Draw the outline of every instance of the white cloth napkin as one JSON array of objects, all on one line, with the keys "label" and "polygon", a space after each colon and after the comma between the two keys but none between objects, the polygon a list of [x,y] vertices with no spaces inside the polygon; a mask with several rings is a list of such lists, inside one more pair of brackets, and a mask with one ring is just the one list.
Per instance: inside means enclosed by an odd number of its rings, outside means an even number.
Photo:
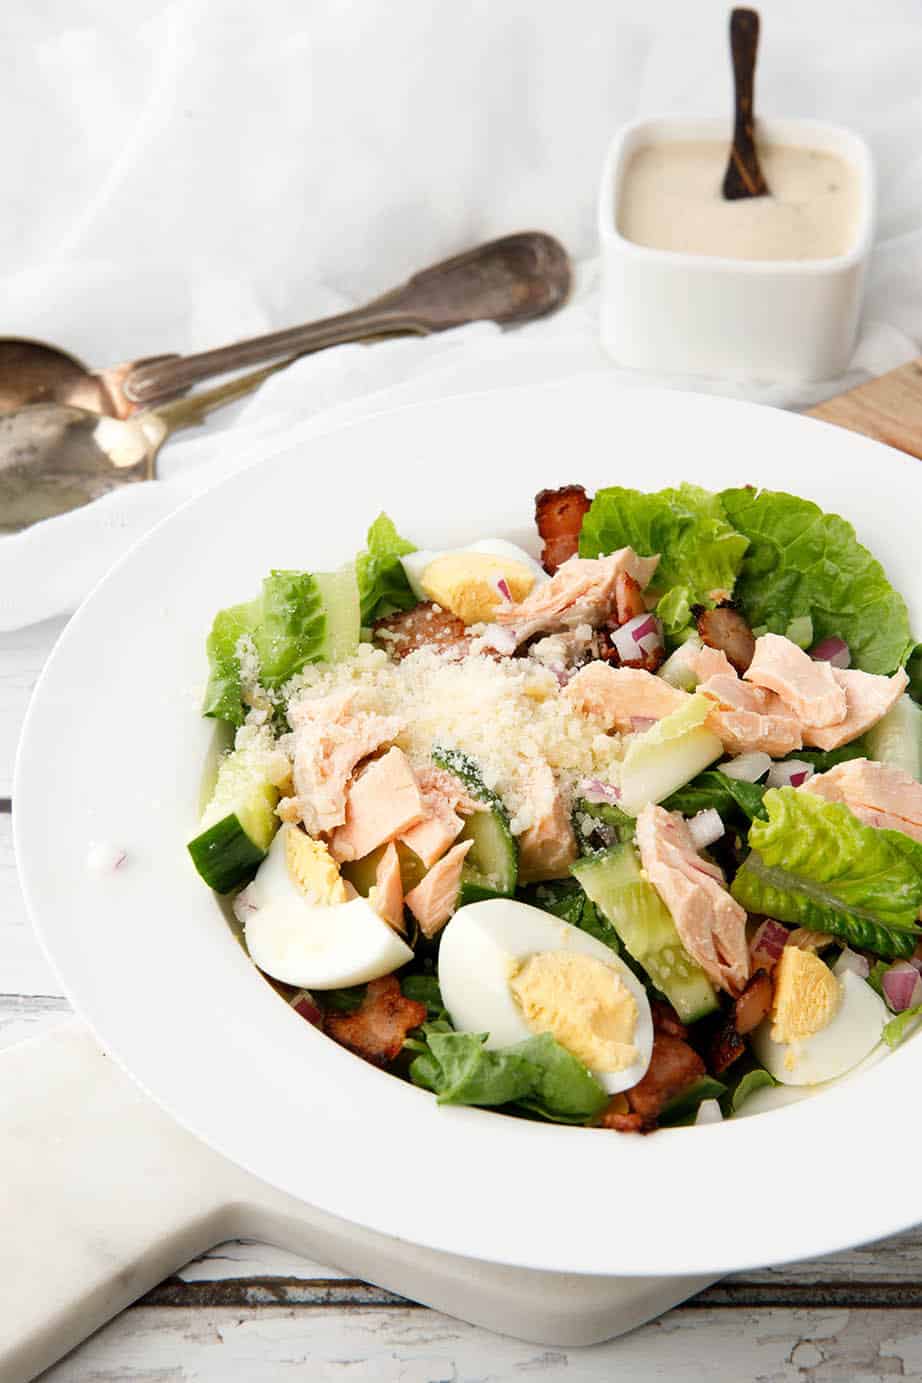
[{"label": "white cloth napkin", "polygon": [[805,405],[913,357],[922,339],[921,31],[916,1],[773,0],[764,6],[757,103],[765,113],[815,116],[851,125],[871,141],[880,173],[879,231],[860,342],[847,377],[805,389],[632,375],[612,367],[598,348],[594,207],[604,149],[617,125],[639,114],[730,111],[724,0],[662,0],[641,10],[630,0],[471,0],[466,6],[331,0],[183,0],[153,7],[145,0],[82,0],[82,5],[16,6],[9,17],[18,58],[0,92],[0,118],[8,130],[29,121],[35,141],[9,141],[0,240],[3,331],[55,341],[97,365],[168,350],[189,351],[336,311],[402,281],[414,269],[491,235],[537,226],[561,236],[578,265],[572,303],[555,317],[512,332],[483,323],[428,339],[343,347],[302,361],[269,380],[254,398],[165,446],[156,483],[136,486],[0,542],[0,629],[12,629],[72,608],[126,548],[179,503],[244,467],[356,417],[423,400],[607,370],[614,388],[624,382],[703,388],[785,406]]}]

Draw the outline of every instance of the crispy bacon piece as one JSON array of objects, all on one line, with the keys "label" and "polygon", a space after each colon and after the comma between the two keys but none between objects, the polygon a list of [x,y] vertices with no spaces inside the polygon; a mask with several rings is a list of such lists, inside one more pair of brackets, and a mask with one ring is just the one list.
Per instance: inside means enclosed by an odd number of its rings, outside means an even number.
[{"label": "crispy bacon piece", "polygon": [[707,1047],[710,1070],[718,1076],[726,1071],[746,1050],[746,1045],[737,1029],[734,1019],[731,1017],[716,1030]]},{"label": "crispy bacon piece", "polygon": [[379,619],[373,625],[374,642],[380,644],[397,662],[421,647],[430,647],[444,651],[464,652],[470,641],[463,621],[449,611],[437,607],[431,602],[423,602],[412,609]]},{"label": "crispy bacon piece", "polygon": [[426,1005],[403,997],[396,976],[390,975],[369,982],[364,1000],[358,1009],[350,1013],[327,1012],[324,1017],[323,1030],[335,1040],[374,1065],[385,1066],[398,1056],[409,1031],[425,1022],[427,1014]]},{"label": "crispy bacon piece", "polygon": [[626,1114],[617,1109],[611,1109],[602,1116],[602,1125],[623,1132],[651,1132],[655,1128],[659,1114],[669,1101],[705,1075],[705,1065],[699,1054],[684,1040],[660,1031],[655,1033],[651,1064],[639,1084],[624,1092],[630,1112]]},{"label": "crispy bacon piece", "polygon": [[579,485],[568,485],[555,490],[543,490],[535,497],[535,519],[538,531],[543,541],[542,564],[549,575],[553,575],[561,564],[577,553],[582,520],[591,503],[584,488]]},{"label": "crispy bacon piece", "polygon": [[686,1041],[688,1034],[687,1029],[681,1021],[672,1006],[664,1000],[651,1000],[651,1015],[655,1032],[681,1039]]},{"label": "crispy bacon piece", "polygon": [[760,968],[751,977],[735,1004],[734,1014],[736,1030],[741,1035],[745,1035],[754,1030],[770,1012],[773,995],[773,983],[766,970]]},{"label": "crispy bacon piece", "polygon": [[696,622],[699,635],[705,644],[723,652],[738,674],[742,675],[748,669],[755,652],[755,640],[751,629],[743,615],[728,601],[711,610],[696,608]]},{"label": "crispy bacon piece", "polygon": [[640,585],[628,572],[622,571],[617,574],[615,586],[615,599],[617,623],[621,625],[636,617],[646,613],[647,609]]}]

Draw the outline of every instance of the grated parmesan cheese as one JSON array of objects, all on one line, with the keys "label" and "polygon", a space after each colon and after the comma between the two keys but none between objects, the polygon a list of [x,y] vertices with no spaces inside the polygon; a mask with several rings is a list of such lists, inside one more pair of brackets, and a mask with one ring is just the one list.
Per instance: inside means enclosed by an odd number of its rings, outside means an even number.
[{"label": "grated parmesan cheese", "polygon": [[584,776],[608,776],[621,754],[620,739],[605,733],[600,721],[590,716],[576,715],[563,697],[554,673],[528,659],[495,659],[478,656],[453,661],[423,647],[395,664],[383,650],[361,644],[355,656],[338,664],[307,667],[288,687],[292,704],[347,688],[355,692],[354,709],[399,717],[405,725],[396,742],[417,769],[428,765],[434,744],[465,750],[476,762],[488,786],[499,794],[510,811],[512,832],[519,835],[533,823],[536,780],[543,766],[548,764],[568,798],[575,780]]}]

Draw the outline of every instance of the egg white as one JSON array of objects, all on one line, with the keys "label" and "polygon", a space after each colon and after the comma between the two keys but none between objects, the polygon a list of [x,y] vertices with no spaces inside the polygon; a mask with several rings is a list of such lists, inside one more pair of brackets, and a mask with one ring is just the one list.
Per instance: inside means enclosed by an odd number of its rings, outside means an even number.
[{"label": "egg white", "polygon": [[442,933],[439,955],[439,981],[442,998],[454,1027],[460,1031],[489,1033],[486,1048],[497,1049],[513,1045],[534,1035],[508,985],[516,964],[537,953],[568,951],[590,956],[606,964],[630,991],[637,1005],[637,1018],[633,1041],[638,1053],[637,1060],[622,1071],[592,1071],[609,1094],[628,1089],[640,1080],[650,1064],[653,1042],[653,1026],[649,1002],[641,982],[611,949],[588,934],[540,909],[509,899],[494,899],[465,906],[456,913]]},{"label": "egg white", "polygon": [[425,600],[426,596],[421,584],[423,575],[427,567],[438,558],[465,552],[483,553],[509,559],[525,565],[534,574],[537,584],[549,579],[538,561],[518,546],[505,540],[487,538],[459,548],[440,551],[420,550],[402,557],[401,562],[411,588],[418,600]]},{"label": "egg white", "polygon": [[882,1030],[890,1015],[884,1003],[867,982],[849,970],[837,979],[842,991],[839,1005],[830,1023],[814,1035],[789,1044],[774,1042],[771,1037],[772,1020],[768,1017],[752,1034],[752,1045],[757,1058],[777,1081],[786,1086],[805,1086],[833,1080],[852,1070],[869,1055],[881,1039]]},{"label": "egg white", "polygon": [[335,905],[314,904],[298,889],[287,868],[285,836],[291,826],[283,826],[276,834],[268,854],[234,909],[243,922],[247,949],[258,967],[274,978],[299,987],[321,990],[364,983],[393,972],[413,957],[413,952],[363,897]]}]

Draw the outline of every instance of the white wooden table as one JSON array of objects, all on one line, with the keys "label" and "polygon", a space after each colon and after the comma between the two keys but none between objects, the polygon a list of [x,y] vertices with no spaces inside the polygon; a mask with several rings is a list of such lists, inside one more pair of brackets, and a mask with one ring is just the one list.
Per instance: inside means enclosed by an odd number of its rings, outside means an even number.
[{"label": "white wooden table", "polygon": [[[729,1383],[838,1380],[864,1383],[896,1377],[922,1380],[922,1230],[820,1261],[735,1276],[625,1339],[584,1350],[561,1351],[523,1344],[467,1326],[313,1263],[255,1243],[227,1243],[163,1284],[44,1376],[55,1383],[140,1382],[268,1383],[284,1379],[353,1380],[357,1383],[482,1383],[532,1375],[581,1383],[608,1380]],[[30,931],[17,883],[11,840],[11,778],[16,739],[31,687],[64,621],[56,621],[21,633],[0,636],[0,1047],[57,1024],[69,1008]],[[906,1176],[906,1196],[916,1196],[916,1151],[896,1150],[893,1173]],[[856,1194],[873,1194],[873,1180],[856,1167]]]}]

